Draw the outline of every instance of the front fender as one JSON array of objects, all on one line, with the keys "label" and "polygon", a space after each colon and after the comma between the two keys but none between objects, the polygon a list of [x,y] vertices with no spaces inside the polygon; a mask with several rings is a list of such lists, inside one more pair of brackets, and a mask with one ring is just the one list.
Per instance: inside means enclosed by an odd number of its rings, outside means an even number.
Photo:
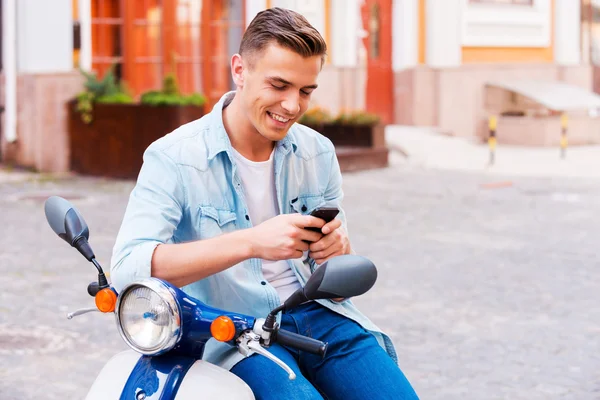
[{"label": "front fender", "polygon": [[[175,399],[180,400],[196,399],[201,392],[204,398],[217,398],[221,400],[255,400],[250,388],[239,378],[228,371],[213,364],[198,359],[190,367],[185,374],[177,392]],[[129,380],[141,357],[140,354],[132,350],[126,350],[112,357],[103,368],[88,393],[86,400],[121,399],[125,387],[131,387],[132,383],[137,387],[135,383]],[[161,391],[147,395],[146,400],[162,398],[166,400],[171,397],[160,397],[168,394]]]},{"label": "front fender", "polygon": [[105,365],[97,377],[89,391],[86,400],[96,400],[119,399],[129,377],[141,356],[142,355],[132,350],[127,350],[113,356]]},{"label": "front fender", "polygon": [[184,400],[197,399],[200,392],[203,398],[209,399],[230,400],[256,400],[249,386],[241,379],[227,370],[202,360],[197,360],[188,371],[178,391],[176,398],[178,400]]}]

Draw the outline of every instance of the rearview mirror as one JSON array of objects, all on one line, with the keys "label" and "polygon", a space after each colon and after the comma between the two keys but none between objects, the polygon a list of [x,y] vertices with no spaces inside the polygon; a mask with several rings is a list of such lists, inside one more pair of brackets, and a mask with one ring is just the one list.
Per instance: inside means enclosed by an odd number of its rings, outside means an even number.
[{"label": "rearview mirror", "polygon": [[285,309],[293,308],[309,300],[339,298],[347,298],[361,295],[371,289],[377,278],[377,270],[374,264],[368,259],[364,257],[355,255],[342,255],[331,259],[319,266],[309,279],[304,287],[299,289],[290,296],[284,303]]},{"label": "rearview mirror", "polygon": [[74,246],[75,242],[82,237],[89,239],[89,230],[85,221],[72,204],[63,198],[56,196],[52,196],[46,200],[44,209],[47,220],[53,231],[60,237],[72,246]]},{"label": "rearview mirror", "polygon": [[83,217],[73,205],[65,199],[57,196],[51,196],[46,201],[44,205],[44,209],[47,221],[52,229],[57,235],[79,251],[86,259],[94,264],[98,271],[98,283],[92,282],[88,287],[88,293],[94,297],[101,289],[109,287],[107,279],[99,263],[95,258],[95,255],[88,241],[89,237],[89,229]]},{"label": "rearview mirror", "polygon": [[46,200],[44,208],[46,217],[49,224],[53,231],[61,238],[74,247],[90,261],[95,257],[93,252],[88,243],[89,235],[89,229],[84,219],[74,206],[69,202],[63,198],[56,196],[52,196]]}]

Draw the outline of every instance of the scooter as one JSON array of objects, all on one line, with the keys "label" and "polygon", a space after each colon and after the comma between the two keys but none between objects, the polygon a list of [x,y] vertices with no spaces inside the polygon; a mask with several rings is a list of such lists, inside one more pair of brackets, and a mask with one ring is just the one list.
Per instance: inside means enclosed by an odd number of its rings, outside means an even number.
[{"label": "scooter", "polygon": [[45,215],[50,226],[57,235],[79,251],[98,270],[98,280],[88,284],[87,292],[94,298],[96,307],[78,310],[67,315],[69,319],[93,311],[114,314],[117,327],[122,338],[131,349],[113,356],[103,368],[87,394],[86,400],[120,399],[125,400],[182,400],[204,398],[251,400],[255,398],[250,388],[239,378],[223,368],[202,360],[205,345],[210,338],[233,345],[245,357],[257,354],[268,358],[285,370],[292,381],[296,377],[292,369],[267,349],[275,343],[325,357],[327,344],[311,338],[281,329],[276,321],[277,314],[311,300],[355,297],[365,293],[373,286],[377,278],[377,270],[371,261],[361,256],[349,255],[335,257],[319,266],[311,276],[304,287],[297,290],[280,306],[271,311],[264,319],[210,307],[167,282],[156,278],[143,279],[129,284],[119,293],[110,285],[89,243],[89,228],[79,211],[68,201],[58,196],[52,196],[45,201]]}]

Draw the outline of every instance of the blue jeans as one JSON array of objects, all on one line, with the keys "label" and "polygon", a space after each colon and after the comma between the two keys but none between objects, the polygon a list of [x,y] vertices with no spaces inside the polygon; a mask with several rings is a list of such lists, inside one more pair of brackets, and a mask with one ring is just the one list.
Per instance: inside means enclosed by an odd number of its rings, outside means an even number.
[{"label": "blue jeans", "polygon": [[329,343],[326,355],[322,360],[319,356],[275,344],[268,349],[293,369],[297,376],[295,380],[289,380],[287,373],[273,362],[260,355],[254,355],[236,364],[230,371],[249,384],[257,400],[268,399],[311,400],[315,399],[340,400],[388,400],[415,400],[419,398],[402,372],[373,336],[355,322],[326,308],[315,302],[310,302],[284,313],[282,317],[282,328]]}]

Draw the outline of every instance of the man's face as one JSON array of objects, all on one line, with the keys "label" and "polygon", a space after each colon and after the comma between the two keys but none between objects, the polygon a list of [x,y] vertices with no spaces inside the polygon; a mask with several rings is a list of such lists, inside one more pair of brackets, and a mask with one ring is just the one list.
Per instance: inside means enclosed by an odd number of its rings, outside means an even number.
[{"label": "man's face", "polygon": [[245,112],[251,124],[261,136],[271,141],[278,141],[284,138],[292,124],[298,120],[308,107],[311,94],[317,86],[316,82],[322,65],[321,56],[314,56],[306,58],[290,50],[275,44],[270,44],[260,53],[253,55],[252,64],[248,69],[248,60],[244,61],[243,82],[239,92]]}]

